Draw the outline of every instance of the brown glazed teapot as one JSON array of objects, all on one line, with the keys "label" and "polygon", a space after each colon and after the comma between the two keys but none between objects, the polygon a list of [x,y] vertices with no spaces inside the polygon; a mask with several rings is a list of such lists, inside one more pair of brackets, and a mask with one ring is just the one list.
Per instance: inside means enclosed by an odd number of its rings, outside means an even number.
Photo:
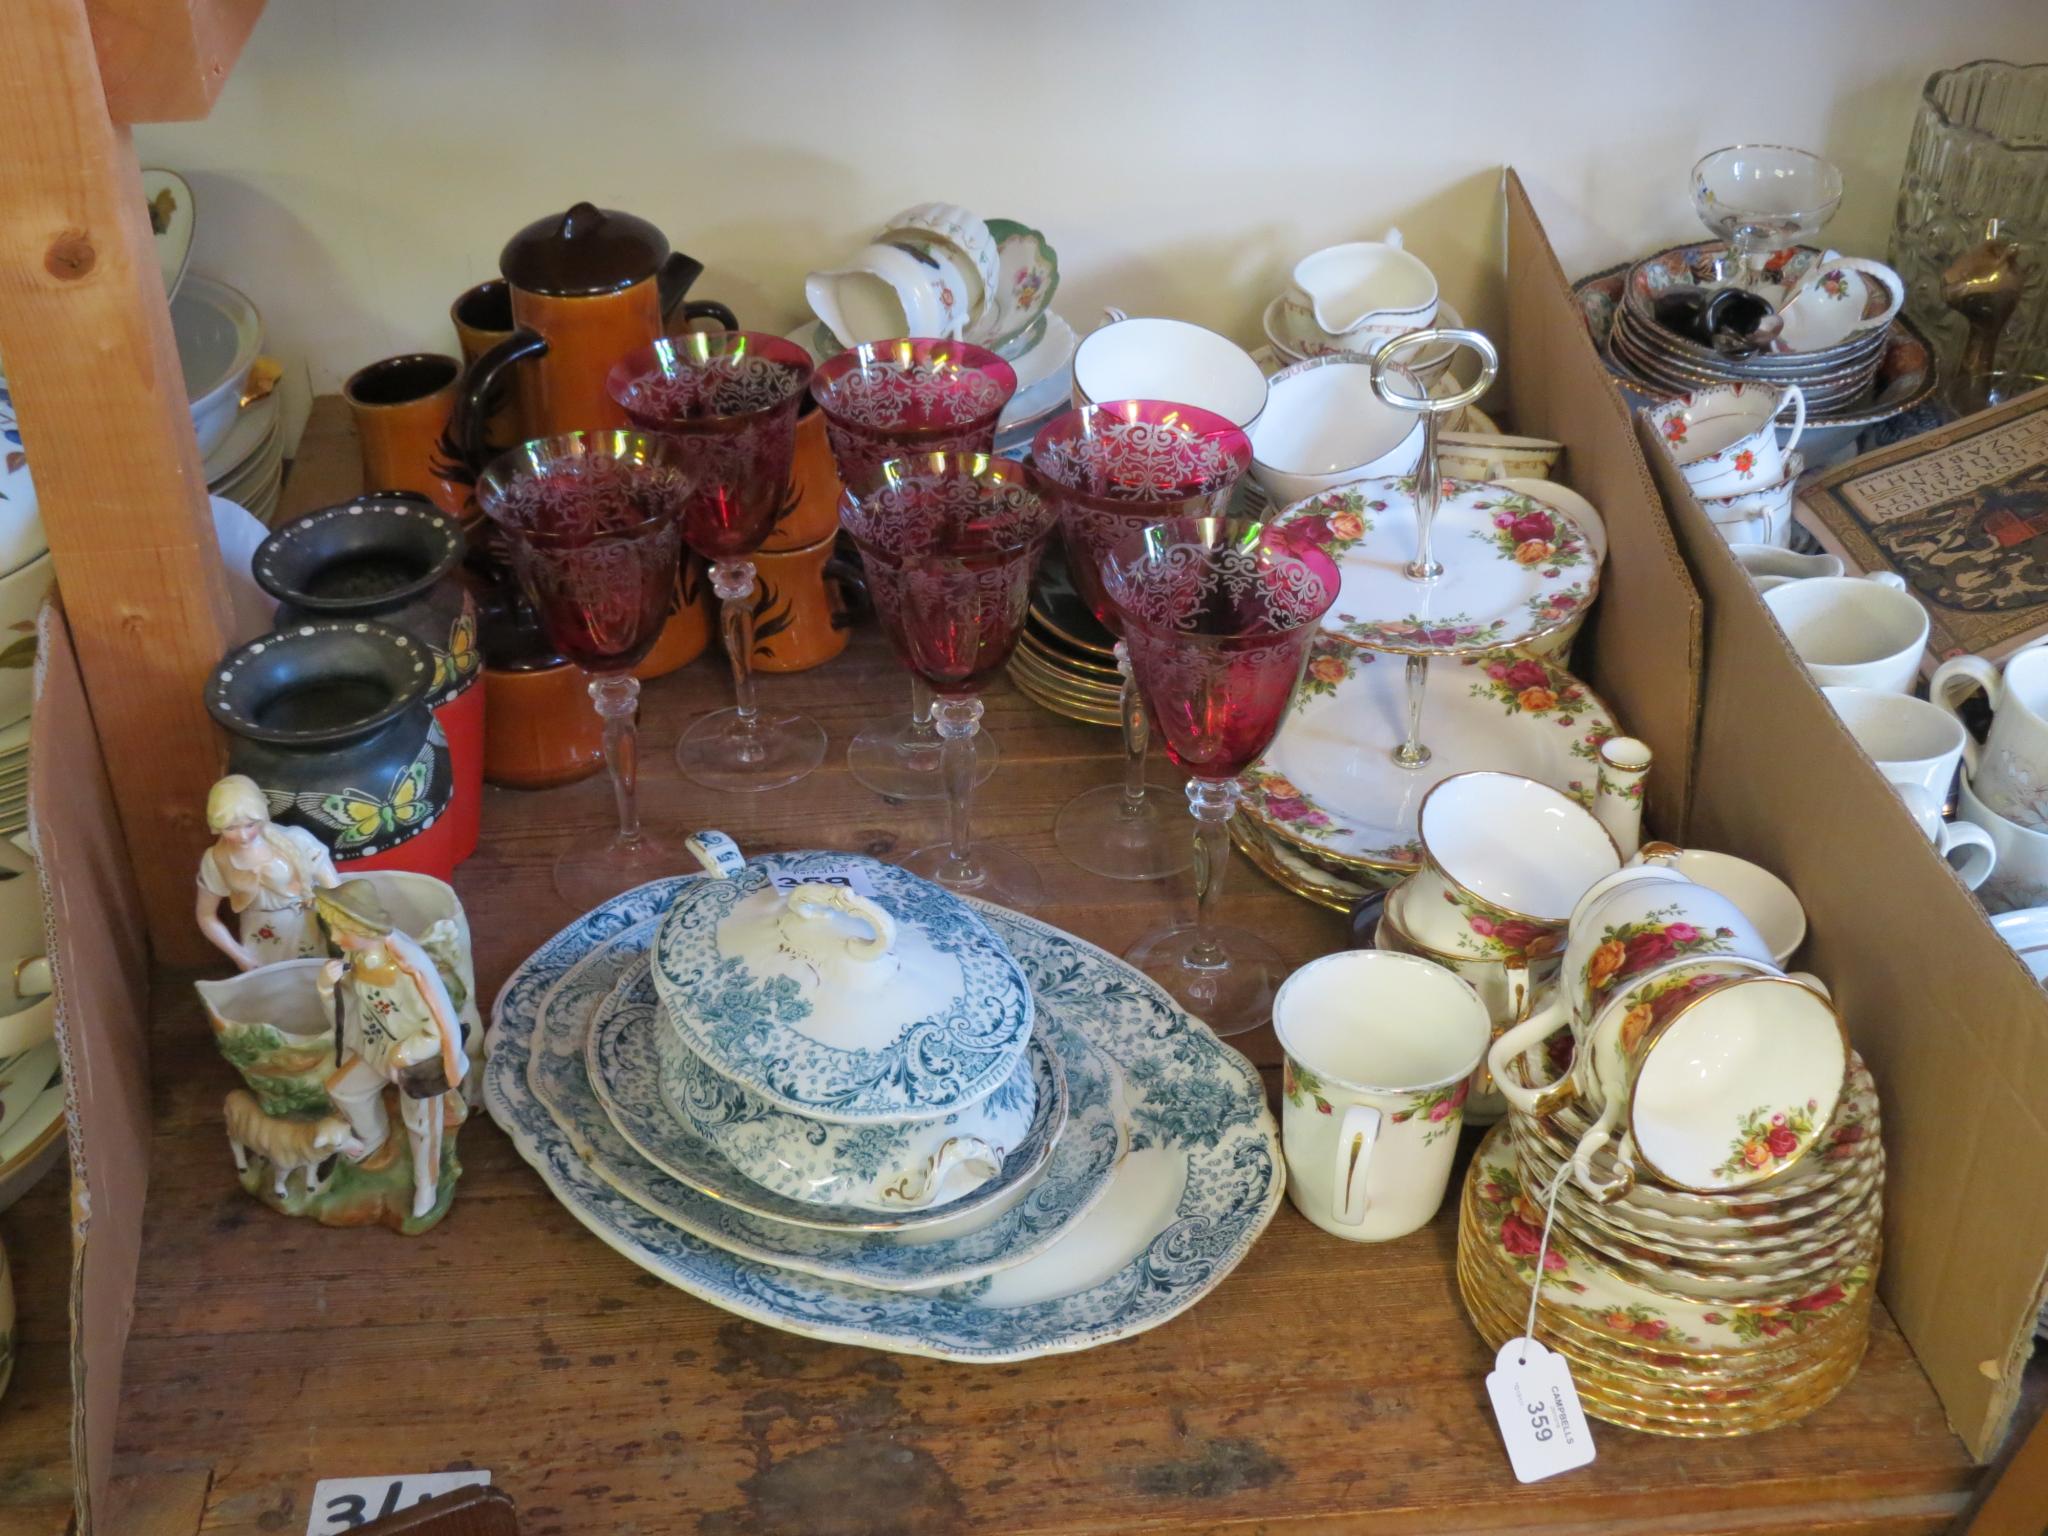
[{"label": "brown glazed teapot", "polygon": [[521,420],[529,438],[631,425],[606,390],[606,375],[619,358],[689,320],[710,316],[730,330],[740,328],[732,310],[713,300],[686,301],[687,291],[703,270],[701,263],[671,248],[660,230],[643,218],[583,202],[524,227],[503,249],[499,267],[511,290],[513,333],[477,358],[466,373],[454,423],[457,444],[474,467],[487,453],[484,427],[498,375],[513,365]]}]

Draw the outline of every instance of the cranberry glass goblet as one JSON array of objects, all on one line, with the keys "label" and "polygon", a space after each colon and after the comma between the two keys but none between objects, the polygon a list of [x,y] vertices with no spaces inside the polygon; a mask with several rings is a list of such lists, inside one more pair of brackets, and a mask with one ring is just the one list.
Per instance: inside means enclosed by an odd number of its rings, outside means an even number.
[{"label": "cranberry glass goblet", "polygon": [[[827,438],[844,485],[868,479],[887,458],[933,452],[992,454],[998,420],[1015,392],[1016,376],[1010,365],[988,350],[958,341],[905,338],[857,345],[821,364],[810,388],[825,417]],[[915,674],[910,718],[869,728],[856,737],[847,755],[854,779],[873,791],[895,799],[934,798],[943,794],[940,742],[932,722],[933,697]],[[976,783],[986,780],[1000,756],[994,738],[978,733],[974,738]]]},{"label": "cranberry glass goblet", "polygon": [[[1251,441],[1233,422],[1211,412],[1173,402],[1133,399],[1081,406],[1056,417],[1037,434],[1031,451],[1036,488],[1057,507],[1075,588],[1107,629],[1119,633],[1116,609],[1104,597],[1099,571],[1102,557],[1122,539],[1148,524],[1176,518],[1221,515],[1252,457]],[[1123,682],[1121,705],[1126,758],[1122,781],[1087,791],[1065,804],[1055,823],[1055,842],[1070,860],[1086,870],[1115,879],[1156,879],[1188,867],[1192,852],[1177,812],[1147,793],[1145,769],[1149,732],[1141,698],[1131,679],[1128,647],[1120,639],[1116,649]]]},{"label": "cranberry glass goblet", "polygon": [[685,731],[675,752],[682,772],[696,782],[719,790],[760,791],[797,782],[822,762],[825,740],[822,728],[801,713],[758,706],[753,672],[755,567],[750,557],[768,537],[788,497],[795,447],[796,418],[813,371],[805,350],[783,338],[740,331],[665,336],[619,360],[608,377],[609,392],[638,426],[670,436],[694,485],[681,510],[682,539],[710,564],[713,589],[721,600],[721,634],[733,672],[736,707],[702,715]]},{"label": "cranberry glass goblet", "polygon": [[1032,905],[1042,897],[1042,880],[1028,860],[1008,847],[972,841],[968,810],[975,774],[973,747],[984,708],[977,691],[1004,668],[1020,637],[1028,608],[1031,582],[1057,515],[1030,487],[1022,465],[986,455],[940,452],[887,461],[850,486],[841,508],[842,523],[860,549],[874,607],[899,655],[935,693],[934,724],[942,745],[941,775],[949,804],[947,842],[911,853],[903,866],[950,889],[1012,906]]},{"label": "cranberry glass goblet", "polygon": [[1159,982],[1219,1035],[1237,1035],[1266,1021],[1285,967],[1278,952],[1259,935],[1215,922],[1230,846],[1227,825],[1241,795],[1236,776],[1269,747],[1295,694],[1320,620],[1336,597],[1339,575],[1322,551],[1292,548],[1259,521],[1203,517],[1155,524],[1128,535],[1106,554],[1099,569],[1106,598],[1115,606],[1136,681],[1173,761],[1190,774],[1186,793],[1196,821],[1194,860],[1198,900],[1196,922],[1153,933],[1126,952],[1125,958]]},{"label": "cranberry glass goblet", "polygon": [[668,617],[682,551],[679,515],[693,485],[675,444],[661,436],[618,430],[574,433],[528,442],[499,456],[478,477],[479,507],[504,536],[511,566],[552,647],[590,674],[589,693],[604,723],[604,751],[617,805],[618,830],[604,843],[571,847],[554,864],[554,884],[570,905],[584,911],[627,889],[675,872],[682,860],[666,842],[642,829],[638,818],[636,708],[640,685],[630,671],[652,649]]}]

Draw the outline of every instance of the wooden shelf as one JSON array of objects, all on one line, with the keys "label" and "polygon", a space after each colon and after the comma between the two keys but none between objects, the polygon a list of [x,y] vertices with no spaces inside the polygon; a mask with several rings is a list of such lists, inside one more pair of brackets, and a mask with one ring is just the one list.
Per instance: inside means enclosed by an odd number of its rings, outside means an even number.
[{"label": "wooden shelf", "polygon": [[[185,973],[163,971],[155,989],[157,1115],[147,1234],[127,1359],[118,1471],[138,1505],[120,1531],[290,1532],[304,1529],[312,1483],[323,1476],[482,1466],[514,1494],[529,1532],[1111,1532],[1215,1529],[1424,1531],[1929,1533],[1949,1528],[1979,1477],[1891,1320],[1880,1311],[1867,1363],[1841,1397],[1800,1426],[1747,1440],[1682,1443],[1596,1426],[1597,1463],[1546,1485],[1513,1483],[1484,1399],[1490,1355],[1463,1315],[1452,1276],[1453,1212],[1399,1243],[1350,1246],[1327,1237],[1285,1207],[1244,1264],[1203,1305],[1152,1333],[1081,1355],[983,1369],[818,1343],[746,1323],[661,1284],[609,1250],[561,1209],[484,1115],[461,1138],[465,1172],[453,1214],[425,1237],[322,1230],[273,1216],[235,1186],[218,1107],[234,1076],[215,1054]],[[825,767],[799,789],[756,796],[714,796],[679,779],[667,753],[689,718],[724,701],[725,669],[709,657],[646,692],[644,813],[657,825],[724,828],[749,851],[830,844],[886,855],[937,835],[937,811],[885,803],[854,784],[842,766],[850,735],[909,698],[904,675],[871,631],[816,673],[763,679],[764,691],[814,714],[832,737]],[[1117,950],[1185,899],[1181,884],[1115,885],[1065,864],[1050,839],[1058,806],[1115,771],[1112,735],[1049,717],[1004,685],[991,691],[986,726],[1002,739],[1004,765],[979,797],[977,823],[1035,857],[1050,889],[1041,916]],[[14,1388],[0,1405],[0,1527],[58,1531],[65,1508],[64,1252],[61,1189],[52,1181],[0,1221],[22,1290],[24,1342]],[[568,838],[606,825],[609,791],[598,780],[543,794],[488,792],[483,851],[460,872],[486,998],[525,954],[573,915],[551,894],[548,863]],[[1343,942],[1341,922],[1279,891],[1237,860],[1225,901],[1300,962]],[[333,400],[316,410],[288,504],[346,489],[354,446]],[[1277,1044],[1264,1030],[1240,1042],[1276,1087]]]}]

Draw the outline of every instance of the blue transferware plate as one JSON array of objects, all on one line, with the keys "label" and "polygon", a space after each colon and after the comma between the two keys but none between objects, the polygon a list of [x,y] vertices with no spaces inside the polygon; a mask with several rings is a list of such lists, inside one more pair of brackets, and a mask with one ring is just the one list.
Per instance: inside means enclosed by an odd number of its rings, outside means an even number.
[{"label": "blue transferware plate", "polygon": [[1065,1032],[1060,1067],[1070,1090],[1071,1116],[1041,1179],[1020,1191],[1008,1210],[982,1213],[957,1237],[929,1227],[908,1241],[885,1234],[795,1227],[702,1195],[649,1165],[620,1137],[594,1092],[586,1068],[586,1038],[592,1021],[628,972],[644,974],[655,923],[649,920],[602,945],[571,969],[542,1002],[526,1078],[529,1088],[593,1170],[614,1189],[683,1232],[760,1263],[885,1290],[927,1288],[969,1280],[1025,1260],[1055,1241],[1106,1193],[1126,1144],[1116,1069],[1080,1036]]},{"label": "blue transferware plate", "polygon": [[[1034,1019],[1031,992],[1020,969],[980,915],[955,895],[898,867],[842,851],[763,854],[727,880],[694,880],[682,890],[658,932],[654,950],[654,980],[670,1027],[708,1066],[784,1110],[837,1123],[930,1118],[977,1103],[1001,1085],[1023,1057]],[[791,903],[791,890],[807,881],[824,881],[882,909],[893,923],[893,935],[875,936],[868,920],[853,912]]]},{"label": "blue transferware plate", "polygon": [[604,1183],[529,1091],[526,1076],[541,1000],[572,967],[606,941],[664,912],[690,877],[652,883],[612,900],[556,935],[519,967],[496,998],[484,1084],[488,1110],[570,1213],[608,1244],[657,1277],[732,1313],[799,1334],[906,1353],[987,1363],[1081,1350],[1157,1327],[1202,1299],[1240,1262],[1276,1211],[1285,1189],[1278,1135],[1256,1072],[1147,978],[1105,952],[1034,920],[976,904],[1022,965],[1051,1024],[1080,1034],[1122,1070],[1132,1141],[1106,1196],[1059,1241],[1015,1268],[926,1294],[891,1293],[800,1274],[738,1255],[676,1228]]}]

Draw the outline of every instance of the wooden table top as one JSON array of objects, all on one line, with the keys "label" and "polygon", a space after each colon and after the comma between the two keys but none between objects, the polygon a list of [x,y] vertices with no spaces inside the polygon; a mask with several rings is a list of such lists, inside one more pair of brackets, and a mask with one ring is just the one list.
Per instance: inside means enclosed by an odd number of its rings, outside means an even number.
[{"label": "wooden table top", "polygon": [[[1482,1385],[1492,1360],[1456,1296],[1452,1204],[1421,1233],[1379,1246],[1334,1241],[1285,1206],[1241,1266],[1203,1303],[1152,1332],[1086,1353],[1002,1366],[969,1366],[816,1342],[744,1322],[656,1281],[584,1231],[481,1113],[462,1132],[463,1177],[451,1216],[428,1235],[326,1230],[274,1216],[236,1187],[219,1113],[234,1073],[216,1056],[187,977],[165,973],[157,981],[157,1124],[148,1225],[124,1390],[120,1467],[144,1516],[120,1530],[299,1533],[317,1478],[483,1466],[517,1498],[524,1532],[874,1533],[1211,1531],[1932,1532],[1946,1528],[1978,1479],[1907,1346],[1880,1311],[1866,1364],[1839,1399],[1796,1427],[1749,1439],[1687,1443],[1596,1425],[1597,1462],[1544,1485],[1515,1484]],[[831,738],[824,768],[799,785],[758,796],[712,794],[681,779],[668,753],[691,717],[728,700],[725,668],[711,656],[647,688],[643,718],[644,816],[654,826],[723,828],[750,851],[831,846],[888,857],[939,835],[938,807],[883,802],[844,771],[846,744],[866,723],[908,706],[905,675],[871,631],[825,669],[762,681],[763,694],[811,712]],[[977,797],[977,826],[1033,856],[1049,889],[1038,915],[1114,951],[1192,903],[1187,880],[1120,885],[1065,863],[1050,835],[1059,806],[1117,771],[1114,734],[1051,717],[1002,684],[986,700],[1003,765]],[[51,1181],[0,1220],[22,1295],[23,1343],[13,1388],[0,1407],[0,1528],[61,1530],[68,1389],[63,1346],[68,1271],[60,1181]],[[602,835],[612,809],[602,779],[546,793],[488,792],[483,850],[459,873],[485,999],[532,948],[573,917],[548,882],[550,859],[572,837]],[[1266,933],[1297,963],[1343,943],[1341,921],[1282,892],[1237,858],[1224,896],[1231,918]],[[331,415],[317,416],[295,505],[349,477]],[[1277,1043],[1264,1029],[1237,1041],[1277,1088]]]}]

